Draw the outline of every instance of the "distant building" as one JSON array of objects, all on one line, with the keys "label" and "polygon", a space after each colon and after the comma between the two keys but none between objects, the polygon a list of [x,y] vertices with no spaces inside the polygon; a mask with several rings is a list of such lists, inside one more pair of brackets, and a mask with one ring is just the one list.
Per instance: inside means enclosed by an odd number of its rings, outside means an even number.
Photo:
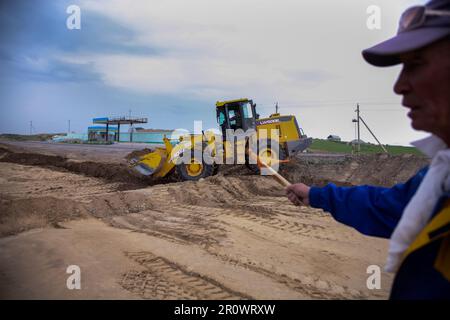
[{"label": "distant building", "polygon": [[339,136],[335,135],[329,135],[327,138],[328,141],[332,141],[339,142],[341,141],[341,138]]}]

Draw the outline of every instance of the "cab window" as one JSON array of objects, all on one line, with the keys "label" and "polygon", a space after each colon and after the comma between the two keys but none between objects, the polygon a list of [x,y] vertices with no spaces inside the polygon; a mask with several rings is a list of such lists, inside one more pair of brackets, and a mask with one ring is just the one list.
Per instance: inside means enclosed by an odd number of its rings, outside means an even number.
[{"label": "cab window", "polygon": [[223,112],[220,112],[218,119],[218,122],[220,126],[224,124],[225,120],[225,116]]},{"label": "cab window", "polygon": [[253,114],[251,104],[247,102],[248,103],[243,104],[243,112],[244,118],[249,119],[253,118]]},{"label": "cab window", "polygon": [[236,125],[236,115],[234,110],[229,110],[229,113],[230,125]]}]

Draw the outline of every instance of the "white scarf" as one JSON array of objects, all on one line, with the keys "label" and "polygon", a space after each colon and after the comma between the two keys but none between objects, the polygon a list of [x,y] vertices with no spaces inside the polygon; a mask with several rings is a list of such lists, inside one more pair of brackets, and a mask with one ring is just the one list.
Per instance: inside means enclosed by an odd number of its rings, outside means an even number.
[{"label": "white scarf", "polygon": [[416,147],[432,159],[430,167],[416,192],[404,210],[402,216],[391,237],[385,270],[388,272],[396,272],[402,261],[403,254],[409,247],[428,222],[438,201],[443,194],[450,191],[450,149],[441,139],[433,135],[429,137],[412,143]]}]

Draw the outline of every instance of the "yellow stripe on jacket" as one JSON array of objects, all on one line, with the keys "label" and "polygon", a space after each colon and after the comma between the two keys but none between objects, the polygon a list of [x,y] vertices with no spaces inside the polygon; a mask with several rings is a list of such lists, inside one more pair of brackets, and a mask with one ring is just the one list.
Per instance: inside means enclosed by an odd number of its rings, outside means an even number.
[{"label": "yellow stripe on jacket", "polygon": [[450,282],[450,199],[445,202],[443,207],[424,228],[403,255],[403,261],[408,255],[434,241],[439,239],[443,239],[436,259],[434,265],[435,268]]}]

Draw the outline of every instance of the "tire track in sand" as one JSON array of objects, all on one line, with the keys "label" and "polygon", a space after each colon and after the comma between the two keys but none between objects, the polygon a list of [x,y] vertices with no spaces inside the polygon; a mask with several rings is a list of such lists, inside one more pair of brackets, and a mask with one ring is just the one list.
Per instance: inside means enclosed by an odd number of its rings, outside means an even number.
[{"label": "tire track in sand", "polygon": [[[199,214],[203,217],[213,218],[216,219],[223,215],[226,215],[241,219],[245,219],[254,223],[256,223],[275,229],[291,233],[296,235],[312,237],[321,240],[333,241],[338,239],[330,237],[330,232],[324,227],[316,224],[291,221],[279,218],[275,215],[254,214],[242,209],[238,206],[232,209],[226,208],[215,208],[214,212],[207,207],[195,205],[182,204],[178,203],[171,206],[171,210],[181,209]],[[319,234],[321,233],[326,234],[326,235]]]},{"label": "tire track in sand", "polygon": [[250,296],[233,290],[224,286],[216,280],[210,278],[192,271],[187,270],[181,266],[160,256],[157,256],[150,252],[129,252],[125,254],[131,259],[137,262],[146,269],[143,271],[137,271],[133,270],[123,274],[120,284],[127,290],[139,295],[145,299],[227,299],[254,299]]},{"label": "tire track in sand", "polygon": [[316,299],[368,299],[361,291],[348,288],[349,287],[340,285],[331,281],[324,280],[317,276],[305,274],[300,278],[294,278],[282,273],[276,273],[263,267],[258,266],[253,262],[246,259],[245,261],[241,258],[232,256],[228,254],[223,254],[210,248],[205,251],[222,261],[228,264],[248,269],[268,277],[308,297]]}]

